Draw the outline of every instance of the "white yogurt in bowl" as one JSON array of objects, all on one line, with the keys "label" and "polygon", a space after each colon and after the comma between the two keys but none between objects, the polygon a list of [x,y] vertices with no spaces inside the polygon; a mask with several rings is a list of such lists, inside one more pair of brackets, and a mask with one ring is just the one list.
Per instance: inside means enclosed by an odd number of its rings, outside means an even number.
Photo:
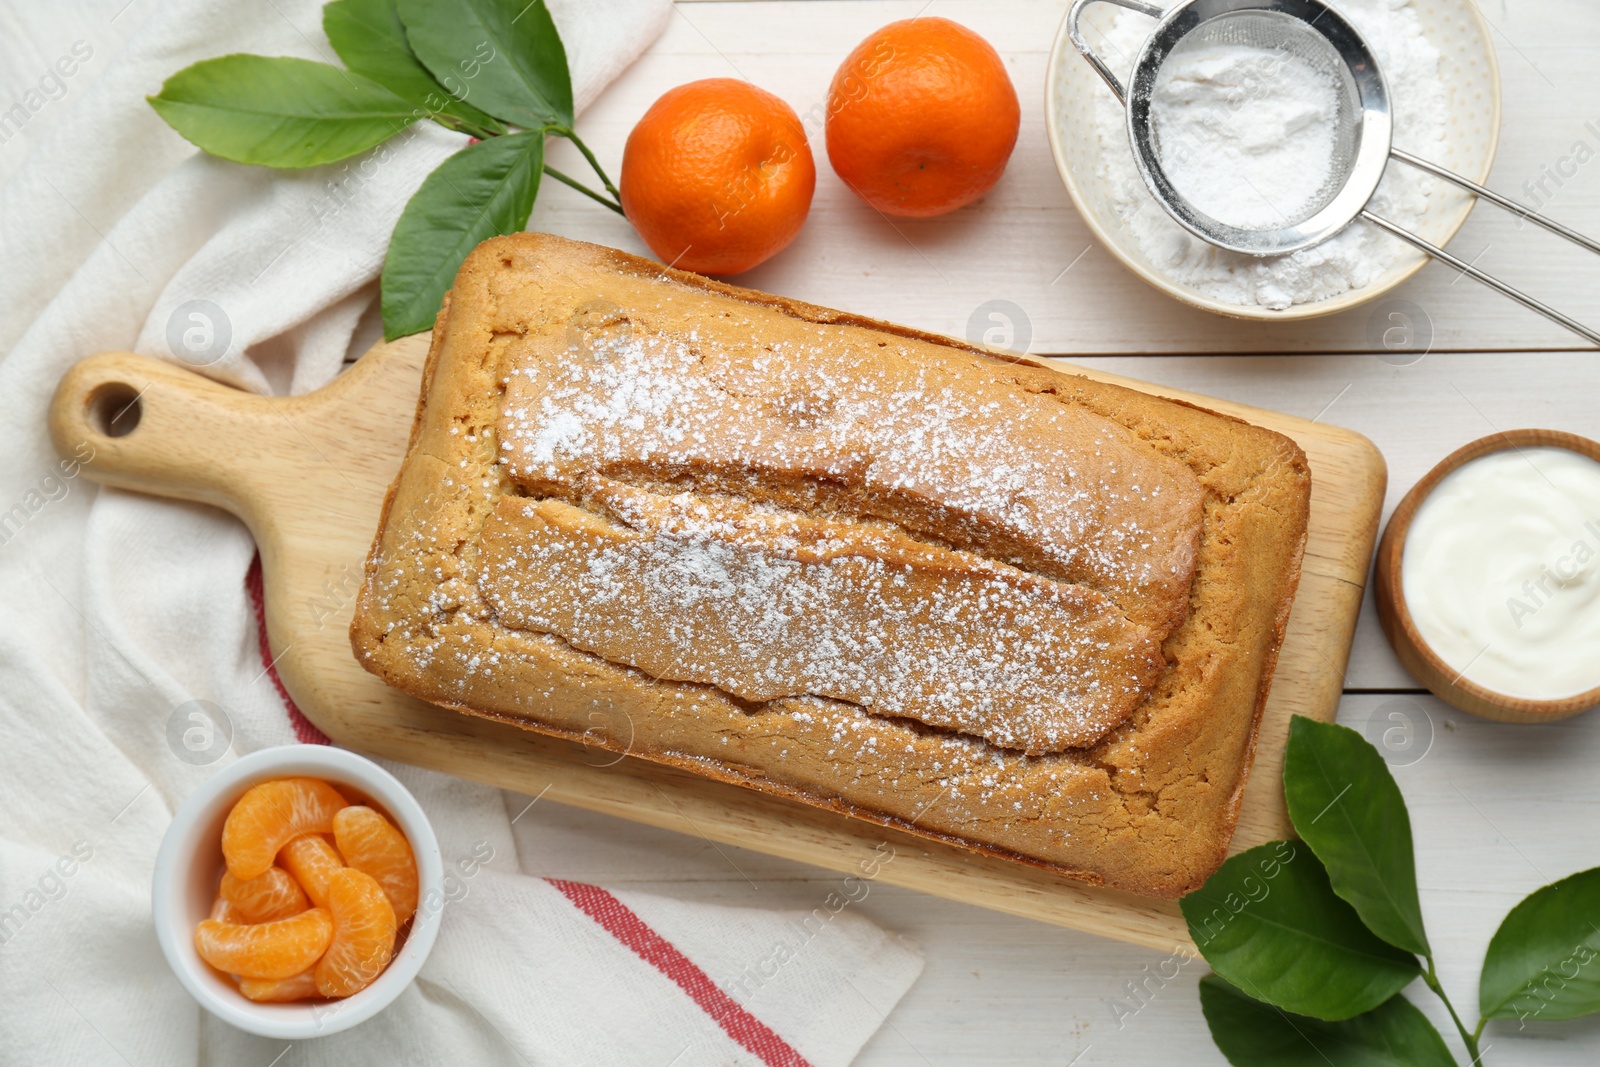
[{"label": "white yogurt in bowl", "polygon": [[1600,688],[1600,462],[1563,447],[1534,447],[1497,451],[1474,459],[1446,475],[1418,507],[1405,538],[1400,577],[1407,610],[1421,638],[1459,677],[1494,692],[1530,700],[1559,700]]}]

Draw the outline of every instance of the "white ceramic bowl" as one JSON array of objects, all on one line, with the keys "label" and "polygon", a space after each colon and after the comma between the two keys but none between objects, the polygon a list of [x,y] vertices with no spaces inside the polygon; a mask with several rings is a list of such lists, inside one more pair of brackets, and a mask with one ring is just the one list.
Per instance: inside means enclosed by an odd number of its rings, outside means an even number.
[{"label": "white ceramic bowl", "polygon": [[[220,771],[187,798],[176,813],[159,849],[153,878],[152,905],[158,943],[177,978],[202,1007],[237,1028],[261,1036],[288,1040],[324,1036],[347,1029],[382,1011],[412,982],[430,951],[439,927],[441,909],[423,906],[428,899],[441,900],[442,865],[437,840],[421,807],[401,783],[372,761],[342,749],[320,745],[294,745],[256,751]],[[209,914],[224,865],[220,847],[222,827],[232,806],[251,786],[266,780],[295,776],[317,777],[348,789],[386,811],[411,844],[419,871],[419,908],[391,964],[370,986],[349,998],[321,1003],[257,1004],[242,997],[231,980],[202,961],[194,947],[194,929]]]},{"label": "white ceramic bowl", "polygon": [[[1118,217],[1108,179],[1100,174],[1101,150],[1131,151],[1124,136],[1115,148],[1103,149],[1095,132],[1094,107],[1100,97],[1111,98],[1109,89],[1072,44],[1064,18],[1048,60],[1045,104],[1047,131],[1057,169],[1078,211],[1099,242],[1144,281],[1191,306],[1234,318],[1273,321],[1306,319],[1343,311],[1378,297],[1404,282],[1429,262],[1425,254],[1407,247],[1384,274],[1368,285],[1322,301],[1298,304],[1282,310],[1225,303],[1169,278],[1148,259]],[[1500,119],[1499,71],[1489,29],[1473,0],[1413,0],[1423,29],[1441,52],[1440,72],[1446,88],[1450,151],[1433,161],[1483,185],[1488,176],[1497,148]],[[1448,209],[1434,211],[1415,228],[1419,235],[1443,248],[1469,216],[1475,198],[1439,184]],[[1103,42],[1094,17],[1107,18],[1120,9],[1100,5],[1084,21],[1085,36],[1097,49]]]}]

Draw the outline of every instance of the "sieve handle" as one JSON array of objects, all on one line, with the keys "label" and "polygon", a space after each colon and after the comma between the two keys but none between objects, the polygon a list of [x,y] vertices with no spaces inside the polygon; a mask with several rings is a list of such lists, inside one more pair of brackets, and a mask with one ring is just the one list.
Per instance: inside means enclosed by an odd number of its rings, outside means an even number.
[{"label": "sieve handle", "polygon": [[1595,344],[1600,345],[1600,334],[1467,262],[1449,253],[1394,223],[1363,209],[1360,217],[1436,259],[1457,269],[1464,274],[1512,299],[1523,306],[1542,315]]},{"label": "sieve handle", "polygon": [[1471,192],[1518,216],[1591,251],[1600,254],[1600,243],[1534,211],[1518,202],[1488,189],[1445,168],[1399,149],[1391,148],[1391,158],[1426,172]]},{"label": "sieve handle", "polygon": [[1158,19],[1162,18],[1165,12],[1163,7],[1140,0],[1075,0],[1067,15],[1067,25],[1070,39],[1078,51],[1091,65],[1111,89],[1120,103],[1126,104],[1126,92],[1119,79],[1083,36],[1080,24],[1083,11],[1092,3],[1108,3]]}]

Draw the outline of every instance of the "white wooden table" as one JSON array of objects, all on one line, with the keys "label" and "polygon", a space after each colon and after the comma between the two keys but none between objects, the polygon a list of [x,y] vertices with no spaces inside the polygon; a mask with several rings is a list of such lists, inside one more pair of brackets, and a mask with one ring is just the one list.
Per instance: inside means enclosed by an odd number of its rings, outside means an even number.
[{"label": "white wooden table", "polygon": [[[1433,339],[1427,355],[1374,352],[1369,321],[1389,303],[1287,328],[1233,322],[1187,309],[1148,288],[1091,241],[1052,167],[1043,124],[1043,82],[1049,48],[1066,0],[752,0],[681,4],[665,36],[580,119],[581,130],[615,175],[628,130],[659,93],[705,76],[745,77],[789,100],[816,136],[830,76],[851,46],[880,24],[921,13],[946,15],[984,34],[1004,55],[1023,102],[1022,134],[1005,178],[985,201],[942,219],[889,223],[854,198],[832,173],[815,135],[819,175],[811,217],[795,245],[741,283],[938,332],[967,336],[969,317],[988,300],[1007,300],[1022,310],[1030,354],[1061,355],[1119,373],[1342,424],[1370,436],[1390,462],[1389,508],[1436,461],[1465,441],[1499,429],[1540,425],[1600,437],[1600,357],[1554,326],[1435,264],[1393,295],[1420,309]],[[1431,742],[1419,760],[1394,768],[1415,822],[1423,905],[1444,980],[1464,1014],[1476,1004],[1476,977],[1486,943],[1506,910],[1531,889],[1600,861],[1600,714],[1545,728],[1497,725],[1451,710],[1419,689],[1390,653],[1368,602],[1345,686],[1339,721],[1357,727],[1406,721]],[[1221,1064],[1200,1014],[1195,985],[1204,965],[1191,964],[1119,1027],[1113,1005],[1138,1006],[1128,993],[1165,955],[876,884],[858,912],[921,943],[927,971],[862,1055],[861,1064]],[[1583,142],[1600,155],[1600,13],[1590,0],[1481,0],[1501,59],[1505,120],[1492,184],[1514,195]],[[525,857],[545,856],[550,873],[728,903],[811,909],[839,882],[830,872],[544,803],[520,820]],[[1600,322],[1600,263],[1504,214],[1481,208],[1451,249],[1590,323]],[[1485,1062],[1512,1065],[1593,1064],[1600,1055],[1600,1018],[1526,1030],[1490,1025]],[[649,254],[624,222],[553,183],[543,194],[531,226]],[[1600,233],[1600,159],[1564,179],[1547,211],[1583,231]],[[1455,1044],[1445,1015],[1418,983],[1415,999]],[[583,167],[557,150],[556,164],[577,174]]]}]

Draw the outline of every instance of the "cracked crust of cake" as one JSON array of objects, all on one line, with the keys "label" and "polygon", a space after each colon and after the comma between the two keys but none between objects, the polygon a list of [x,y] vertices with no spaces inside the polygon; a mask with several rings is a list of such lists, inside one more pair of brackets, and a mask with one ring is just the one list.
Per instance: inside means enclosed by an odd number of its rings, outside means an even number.
[{"label": "cracked crust of cake", "polygon": [[[608,249],[535,233],[489,240],[466,260],[436,324],[408,455],[385,505],[350,634],[358,660],[392,685],[431,702],[660,762],[1138,894],[1172,898],[1199,886],[1226,855],[1303,552],[1311,479],[1304,455],[1287,437],[1203,409],[1040,367],[932,336],[706,280]],[[611,604],[563,603],[561,590],[520,586],[534,543],[564,559],[576,530],[594,534],[580,570],[542,570]],[[950,574],[949,611],[933,619],[880,588],[886,557],[933,583]],[[773,619],[751,590],[801,588],[843,634],[845,654],[808,654],[828,632],[794,610]],[[1119,700],[1009,701],[954,695],[999,679],[1123,694]],[[1017,674],[1018,660],[985,661],[972,619],[995,619],[992,647],[1045,649],[1073,670]],[[1116,609],[1102,646],[1160,649],[1149,661],[1094,652],[1081,642],[1087,605]],[[731,589],[745,602],[737,633],[698,623],[691,606]],[[884,621],[942,644],[932,670]],[[937,676],[945,662],[968,665],[912,700],[904,690],[918,670]],[[647,626],[614,627],[618,611],[643,609]],[[714,632],[735,648],[707,652],[695,639]],[[784,633],[807,633],[806,649],[771,645]],[[824,573],[815,568],[838,558],[871,563]],[[1026,588],[1038,599],[1006,600],[998,591]],[[1058,616],[1038,606],[1066,603],[1081,615]],[[786,654],[754,663],[763,646]]]}]

